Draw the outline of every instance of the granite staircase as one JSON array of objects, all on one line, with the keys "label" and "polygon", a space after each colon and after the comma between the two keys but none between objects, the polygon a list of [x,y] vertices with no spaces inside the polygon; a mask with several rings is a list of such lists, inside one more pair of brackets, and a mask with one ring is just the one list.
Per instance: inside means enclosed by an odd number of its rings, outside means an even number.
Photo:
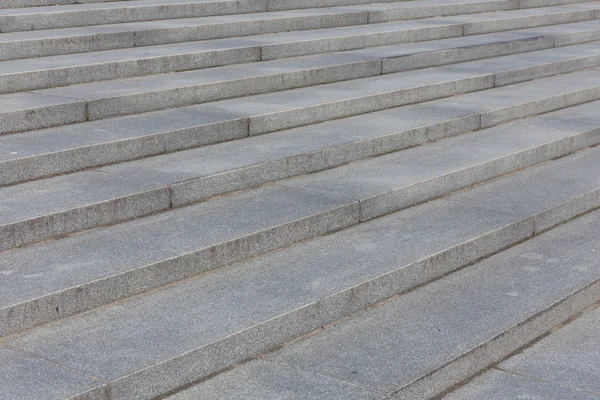
[{"label": "granite staircase", "polygon": [[542,0],[177,0],[0,0],[0,399],[432,399],[445,394],[600,301],[600,38],[600,1]]}]

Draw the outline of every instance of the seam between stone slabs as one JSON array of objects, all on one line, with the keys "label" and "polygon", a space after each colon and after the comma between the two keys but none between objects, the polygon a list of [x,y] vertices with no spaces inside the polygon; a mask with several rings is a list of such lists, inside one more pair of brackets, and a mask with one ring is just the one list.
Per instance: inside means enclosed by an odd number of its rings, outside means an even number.
[{"label": "seam between stone slabs", "polygon": [[492,368],[494,369],[509,374],[526,378],[532,381],[542,383],[546,383],[557,386],[577,392],[581,392],[591,394],[596,396],[600,396],[599,392],[592,391],[575,387],[562,382],[553,381],[545,379],[532,375],[527,374],[519,371],[515,371],[503,368],[498,365]]}]

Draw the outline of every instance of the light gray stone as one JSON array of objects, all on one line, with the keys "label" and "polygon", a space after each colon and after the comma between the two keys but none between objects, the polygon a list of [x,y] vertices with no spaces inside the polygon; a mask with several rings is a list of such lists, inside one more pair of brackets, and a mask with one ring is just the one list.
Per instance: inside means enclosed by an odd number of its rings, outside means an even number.
[{"label": "light gray stone", "polygon": [[56,400],[78,397],[93,400],[109,400],[107,387],[100,381],[77,371],[60,366],[50,361],[15,350],[0,347],[0,400],[37,400],[41,399]]},{"label": "light gray stone", "polygon": [[491,370],[447,396],[443,397],[443,400],[476,400],[485,399],[492,400],[519,399],[542,400],[597,400],[600,396],[571,389],[566,387],[543,381],[539,381],[528,377],[496,370]]},{"label": "light gray stone", "polygon": [[[94,166],[128,160],[247,136],[249,119],[268,117],[275,107],[285,110],[280,94],[254,96],[265,106],[254,110],[244,100],[228,100],[216,104],[155,112],[139,116],[123,117],[0,137],[0,183],[5,185]],[[600,70],[587,70],[554,77],[437,100],[431,103],[431,114],[427,105],[406,106],[398,109],[328,122],[323,125],[301,128],[293,133],[278,133],[279,146],[308,146],[308,155],[319,148],[335,145],[339,150],[330,149],[322,161],[313,159],[314,167],[305,159],[296,165],[307,173],[328,166],[335,166],[335,161],[349,162],[365,155],[376,155],[444,136],[443,130],[448,129],[447,134],[459,133],[457,121],[451,121],[436,128],[430,121],[442,122],[436,116],[452,116],[455,111],[477,118],[480,113],[483,126],[488,127],[499,123],[550,111],[600,98]],[[179,161],[186,160],[186,154],[196,154],[217,166],[224,162],[210,155],[213,148],[157,158],[155,167],[153,161],[133,163],[128,165],[149,165],[153,175],[141,178],[155,180],[160,176],[161,160],[170,160],[168,169],[176,169]],[[237,155],[235,159],[230,157],[228,163],[254,159],[243,148],[243,143],[214,147],[216,156],[219,148],[228,148]],[[300,108],[320,103],[323,91],[318,87],[296,92],[306,93],[306,102],[300,103]],[[248,146],[257,145],[253,151],[258,155],[277,148],[272,146],[271,138],[248,141]],[[200,168],[197,173],[203,176],[202,165],[195,162],[186,168]],[[248,183],[255,182],[262,174],[252,174]],[[282,177],[288,177],[282,169],[274,169]],[[288,108],[293,114],[297,110],[292,102]],[[413,131],[406,132],[395,128],[393,124]],[[184,179],[195,178],[199,175],[189,174]],[[348,148],[352,141],[363,142]],[[375,124],[379,129],[370,129],[370,124]],[[477,128],[469,122],[466,127]],[[400,137],[388,135],[399,132]],[[294,156],[301,153],[282,153]]]},{"label": "light gray stone", "polygon": [[171,206],[169,189],[149,181],[138,181],[113,176],[93,171],[59,177],[43,181],[38,181],[0,189],[0,251],[66,235],[74,232],[133,219],[156,212],[168,210]]},{"label": "light gray stone", "polygon": [[227,66],[210,69],[151,76],[77,85],[61,88],[41,90],[35,93],[87,100],[88,119],[93,120],[183,106],[198,103],[307,86],[377,75],[381,72],[379,60],[365,60],[355,56],[335,55],[323,55],[297,60],[279,60],[253,64]]},{"label": "light gray stone", "polygon": [[207,399],[238,400],[262,400],[266,399],[295,400],[310,400],[319,399],[342,400],[384,400],[384,395],[373,392],[357,386],[348,384],[304,371],[294,369],[287,366],[259,360],[252,362],[200,385],[168,397],[169,400],[196,400]]},{"label": "light gray stone", "polygon": [[[419,399],[433,397],[528,343],[596,301],[600,298],[600,271],[597,258],[591,250],[599,247],[594,234],[600,227],[600,214],[594,212],[546,234],[381,305],[376,308],[272,354],[267,358],[335,379],[385,392],[393,398]],[[576,266],[583,263],[595,266],[582,273]]]},{"label": "light gray stone", "polygon": [[260,60],[260,47],[255,45],[233,44],[230,39],[221,39],[213,41],[154,46],[141,48],[123,49],[55,56],[28,60],[25,64],[22,60],[17,60],[0,62],[0,92],[5,93],[64,86],[73,84],[138,76],[150,74],[174,72],[192,69],[199,69]]},{"label": "light gray stone", "polygon": [[[271,187],[227,197],[97,230],[89,231],[54,242],[47,242],[0,254],[0,267],[3,271],[3,289],[0,294],[3,307],[20,304],[22,311],[12,314],[17,317],[0,319],[6,323],[0,330],[4,334],[88,309],[249,257],[295,242],[341,229],[358,222],[358,203],[350,200],[333,198],[287,188]],[[56,292],[66,300],[54,304],[43,297]]]},{"label": "light gray stone", "polygon": [[471,134],[448,139],[384,156],[355,162],[332,170],[282,181],[281,185],[359,200],[361,204],[361,220],[371,219],[395,211],[412,206],[505,174],[575,152],[581,147],[573,147],[574,137],[588,135],[596,137],[596,144],[600,143],[600,126],[567,122],[550,121],[546,119],[536,118],[487,129]]},{"label": "light gray stone", "polygon": [[[516,11],[502,11],[494,13],[469,15],[460,17],[456,21],[464,22],[464,35],[471,35],[509,30],[519,29],[576,22],[594,20],[594,10],[578,9],[573,6],[558,6],[556,7],[548,7],[536,9],[524,9]],[[513,16],[513,18],[504,18],[507,16]]]},{"label": "light gray stone", "polygon": [[443,47],[430,43],[422,44],[423,49],[430,50],[417,53],[413,51],[418,49],[417,45],[405,49],[406,54],[382,59],[382,73],[387,73],[443,65],[506,55],[515,54],[544,49],[553,47],[553,38],[549,36],[543,37],[530,36],[524,33],[511,33],[506,33],[461,37],[457,39],[446,39]]},{"label": "light gray stone", "polygon": [[[16,337],[11,343],[110,380],[114,398],[126,397],[134,393],[140,398],[150,398],[198,379],[370,305],[393,295],[410,289],[534,235],[536,213],[554,204],[562,205],[582,194],[598,190],[598,150],[594,149],[532,170],[527,174],[526,185],[514,185],[512,176],[481,187],[374,221],[281,251],[274,252],[213,274],[204,275],[146,296],[141,296]],[[539,196],[537,189],[546,182],[554,182],[565,174],[577,183],[563,187],[558,197]],[[514,198],[531,198],[526,204],[503,202],[499,209],[493,193],[500,194],[513,187],[518,191]],[[35,309],[55,307],[59,297],[38,300]],[[66,304],[81,304],[73,300],[67,290],[60,293]],[[119,349],[130,349],[116,357],[108,350],[120,342]],[[575,243],[583,237],[594,242],[594,237],[580,228]],[[583,276],[572,276],[569,270],[557,265],[561,273],[574,279],[589,279]],[[504,279],[489,277],[473,280],[482,284]],[[43,280],[47,290],[50,276],[45,271]],[[596,216],[588,230],[594,230],[600,216]],[[572,252],[578,256],[587,254],[572,246]],[[600,198],[596,195],[597,201],[589,210],[600,207]],[[514,281],[521,282],[521,277],[508,273]],[[566,284],[563,279],[554,279],[557,285]],[[85,256],[94,256],[87,245]],[[21,252],[19,259],[21,263],[28,260]],[[89,303],[92,299],[88,293],[83,293]],[[511,313],[515,310],[503,308],[502,312]],[[251,309],[241,308],[240,304],[250,305]],[[563,233],[556,236],[562,240],[567,236]],[[561,246],[550,246],[560,252]],[[517,303],[526,309],[531,305]],[[175,271],[171,264],[170,275]]]},{"label": "light gray stone", "polygon": [[143,115],[96,121],[35,131],[16,135],[0,137],[0,159],[2,163],[0,170],[0,184],[6,185],[102,165],[204,145],[248,136],[248,119],[238,113],[215,109],[205,109],[200,112],[196,109],[180,109],[161,111]]},{"label": "light gray stone", "polygon": [[12,133],[84,121],[87,119],[86,102],[82,100],[62,97],[37,93],[16,93],[14,94],[5,95],[0,98],[0,134]]},{"label": "light gray stone", "polygon": [[389,4],[384,4],[365,6],[361,8],[368,8],[369,14],[369,23],[379,23],[397,20],[422,18],[491,12],[518,9],[518,3],[513,0],[490,0],[478,1],[469,3],[464,0],[445,0],[441,1],[437,0],[418,0],[408,3],[401,2]]},{"label": "light gray stone", "polygon": [[[600,342],[597,335],[597,330],[600,323],[600,312],[597,308],[563,327],[521,353],[500,364],[499,368],[512,372],[525,375],[544,382],[551,382],[558,385],[592,393],[600,398],[600,367],[597,362],[599,356]],[[577,262],[573,260],[573,269],[579,273],[586,270],[599,271],[598,256],[600,245],[595,247],[588,250],[587,254],[595,258],[591,258],[586,262]]]},{"label": "light gray stone", "polygon": [[229,15],[212,17],[186,18],[169,20],[102,25],[48,30],[8,33],[0,35],[0,60],[9,60],[96,51],[171,43],[253,35],[298,30],[304,30],[363,24],[367,22],[367,12],[337,11],[333,9],[315,9],[313,10],[298,10],[264,13]]},{"label": "light gray stone", "polygon": [[[462,70],[483,73],[495,73],[495,86],[500,86],[517,83],[542,77],[555,75],[596,66],[600,63],[600,53],[597,43],[590,43],[537,51],[522,54],[499,57],[459,64],[456,67]],[[446,68],[454,68],[453,65]]]},{"label": "light gray stone", "polygon": [[[60,5],[80,3],[101,3],[103,2],[118,1],[116,0],[0,0],[0,8],[11,8],[34,7],[53,5]],[[119,1],[133,1],[131,0],[118,0]]]},{"label": "light gray stone", "polygon": [[[494,126],[514,119],[526,117],[535,114],[549,112],[595,100],[600,93],[600,70],[591,69],[582,71],[505,86],[486,91],[476,92],[454,97],[447,102],[458,103],[467,103],[477,105],[482,104],[495,105],[496,107],[481,113],[481,127]],[[547,115],[558,117],[571,113],[583,117],[582,113],[587,107],[578,106],[574,108],[568,108],[563,112],[557,112]],[[578,121],[595,124],[594,120],[583,119]]]},{"label": "light gray stone", "polygon": [[0,9],[0,23],[3,32],[12,32],[51,29],[83,26],[157,20],[176,18],[186,18],[244,13],[256,13],[266,11],[267,0],[180,0],[174,1],[138,0],[125,3],[93,3],[73,5],[65,5],[59,8],[53,7],[38,7],[22,10]]},{"label": "light gray stone", "polygon": [[590,21],[567,24],[556,25],[539,28],[535,28],[527,30],[526,31],[534,35],[540,34],[544,36],[548,35],[553,36],[555,47],[565,46],[587,42],[600,40],[600,34],[597,29],[600,23],[600,21],[594,20],[595,21]]}]

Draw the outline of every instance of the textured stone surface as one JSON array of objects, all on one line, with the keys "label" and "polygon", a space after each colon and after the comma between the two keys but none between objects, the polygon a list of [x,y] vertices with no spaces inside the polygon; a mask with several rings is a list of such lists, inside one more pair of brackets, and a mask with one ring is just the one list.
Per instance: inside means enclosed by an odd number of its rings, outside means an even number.
[{"label": "textured stone surface", "polygon": [[233,371],[225,376],[220,376],[212,380],[207,384],[184,391],[168,398],[170,400],[197,400],[218,398],[224,400],[262,400],[266,399],[295,400],[313,400],[318,398],[336,400],[377,400],[386,398],[383,394],[379,394],[354,385],[348,384],[304,371],[299,371],[284,365],[263,361],[256,361]]},{"label": "textured stone surface", "polygon": [[471,382],[447,396],[443,397],[443,400],[476,400],[485,399],[492,400],[519,399],[542,400],[597,400],[600,396],[551,383],[534,379],[528,377],[496,370],[492,370],[477,378]]},{"label": "textured stone surface", "polygon": [[[317,168],[389,151],[463,131],[458,128],[464,123],[465,128],[476,129],[478,124],[471,121],[481,113],[481,122],[484,127],[600,98],[600,70],[587,70],[550,78],[477,92],[417,105],[337,120],[264,137],[155,158],[121,166],[126,170],[152,169],[151,176],[143,174],[139,178],[161,181],[161,168],[182,172],[189,169],[190,174],[178,175],[182,181],[214,172],[222,172],[221,165],[242,166],[269,160],[265,155],[288,149],[279,155],[295,156],[306,149],[308,153],[333,146],[340,149],[322,159],[323,163],[312,164],[307,161],[295,165],[308,173]],[[176,150],[247,136],[248,121],[259,117],[267,121],[273,105],[280,94],[254,96],[266,107],[244,111],[244,101],[235,99],[209,105],[161,111],[141,116],[130,116],[0,137],[0,184],[7,184],[54,174]],[[301,102],[298,106],[318,105],[323,91],[318,87],[296,92],[306,93],[307,102]],[[214,158],[226,150],[236,154],[235,158]],[[190,162],[198,157],[211,163],[206,173],[204,163]],[[276,168],[277,176],[286,177],[284,169]],[[253,174],[248,183],[256,182],[261,175]],[[244,146],[251,146],[254,153],[245,153]],[[469,117],[463,122],[453,119],[460,116]],[[294,113],[296,109],[292,103],[288,111]],[[187,165],[185,170],[178,166],[182,161]],[[400,136],[386,137],[398,132]],[[587,114],[594,115],[591,108]]]},{"label": "textured stone surface", "polygon": [[[500,364],[499,368],[518,374],[522,374],[544,382],[551,382],[555,384],[594,394],[600,398],[600,366],[597,362],[600,356],[600,340],[597,335],[600,324],[600,309],[595,309],[573,321],[547,337],[530,348]],[[600,266],[598,262],[598,252],[600,252],[600,244],[587,253],[597,258],[584,262],[574,263],[573,267],[578,273],[589,270],[594,271],[600,270]]]},{"label": "textured stone surface", "polygon": [[[36,330],[14,339],[11,343],[112,381],[116,399],[135,391],[141,398],[148,398],[190,382],[362,308],[427,281],[533,235],[535,215],[553,205],[564,205],[584,194],[593,193],[595,201],[583,212],[600,206],[598,175],[598,148],[532,169],[524,176],[508,177],[488,185],[407,211],[370,222],[322,239],[305,243],[246,262],[218,274],[207,275],[158,292],[82,315],[49,328]],[[539,196],[537,189],[548,182],[559,182],[565,174],[574,182],[555,196]],[[510,272],[510,281],[495,276],[472,280],[479,283],[496,282],[534,284]],[[503,199],[503,209],[496,208],[496,201],[510,187],[517,199],[531,199],[522,205],[518,200]],[[590,276],[572,275],[563,265],[556,265],[559,271],[579,283]],[[593,242],[595,238],[579,228],[575,242],[585,239]],[[570,257],[588,254],[571,245]],[[118,348],[129,350],[116,357],[110,350],[118,344]],[[512,299],[510,305],[530,309],[530,305]],[[538,296],[536,304],[547,302],[548,297]],[[502,308],[497,311],[512,314],[514,309]],[[454,298],[458,301],[464,297],[449,294],[445,299]],[[44,285],[48,285],[49,275],[44,273]],[[482,319],[479,327],[485,326],[489,319]],[[566,280],[552,278],[557,285]],[[598,228],[590,222],[589,231]],[[86,256],[93,256],[87,246]],[[169,359],[168,366],[159,362]],[[558,251],[563,251],[560,246],[552,246]],[[428,314],[416,313],[425,319]],[[290,282],[282,288],[281,281]],[[490,288],[480,288],[484,294]],[[255,296],[267,296],[261,301]],[[226,349],[237,349],[233,354]]]},{"label": "textured stone surface", "polygon": [[[599,248],[594,233],[600,226],[600,214],[594,213],[567,224],[545,235],[386,303],[375,309],[270,355],[271,359],[343,381],[392,393],[402,390],[401,394],[409,398],[430,397],[476,372],[481,368],[514,351],[524,344],[600,298],[598,259],[592,250]],[[456,366],[451,373],[439,369],[454,362]],[[576,267],[581,264],[595,266],[582,271]],[[411,387],[422,386],[418,392],[410,392]],[[463,353],[471,356],[458,362]],[[594,289],[582,290],[594,282]],[[543,315],[538,321],[531,317]]]},{"label": "textured stone surface", "polygon": [[60,400],[80,395],[86,399],[97,400],[104,400],[109,398],[106,389],[101,381],[77,372],[71,369],[65,368],[54,363],[22,352],[0,347],[0,399],[5,400],[37,400],[42,398],[50,400]]},{"label": "textured stone surface", "polygon": [[[0,0],[0,399],[147,400],[174,395],[178,398],[268,398],[429,399],[471,378],[600,299],[600,277],[596,254],[600,201],[600,49],[600,3],[575,0],[146,0],[109,2],[93,0]],[[483,397],[505,384],[518,396],[545,396],[531,381],[553,380],[555,398],[566,386],[585,387],[576,394],[595,394],[596,368],[583,369],[576,361],[595,362],[595,337],[589,332],[574,341],[557,332],[519,356],[520,368],[549,376],[511,383],[482,375],[478,395],[463,387],[465,395]]]},{"label": "textured stone surface", "polygon": [[179,0],[175,1],[155,0],[138,0],[127,3],[94,3],[79,5],[67,5],[58,9],[54,7],[38,7],[22,10],[0,9],[0,23],[3,32],[12,32],[107,24],[179,18],[184,18],[257,12],[266,11],[266,0]]},{"label": "textured stone surface", "polygon": [[[3,271],[1,296],[3,305],[14,305],[27,299],[32,300],[58,291],[71,300],[52,306],[42,298],[39,307],[29,308],[30,317],[4,319],[8,324],[15,325],[11,329],[19,329],[22,324],[26,327],[33,320],[65,315],[137,293],[279,247],[301,240],[344,228],[358,221],[358,202],[284,188],[274,187],[199,204],[189,207],[73,236],[57,242],[48,242],[18,250],[0,254],[0,267]],[[79,299],[73,302],[72,296]]]}]

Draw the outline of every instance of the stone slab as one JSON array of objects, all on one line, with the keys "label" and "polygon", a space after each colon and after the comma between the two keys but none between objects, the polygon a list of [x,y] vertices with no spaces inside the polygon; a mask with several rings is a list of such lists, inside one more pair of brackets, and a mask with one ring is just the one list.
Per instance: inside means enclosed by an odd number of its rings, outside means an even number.
[{"label": "stone slab", "polygon": [[596,144],[600,143],[600,126],[533,118],[479,131],[475,133],[456,137],[378,157],[359,161],[327,171],[282,181],[280,185],[361,200],[361,219],[366,220],[429,200],[520,169],[572,153],[582,147],[572,147],[577,141],[574,137],[596,136]]}]

